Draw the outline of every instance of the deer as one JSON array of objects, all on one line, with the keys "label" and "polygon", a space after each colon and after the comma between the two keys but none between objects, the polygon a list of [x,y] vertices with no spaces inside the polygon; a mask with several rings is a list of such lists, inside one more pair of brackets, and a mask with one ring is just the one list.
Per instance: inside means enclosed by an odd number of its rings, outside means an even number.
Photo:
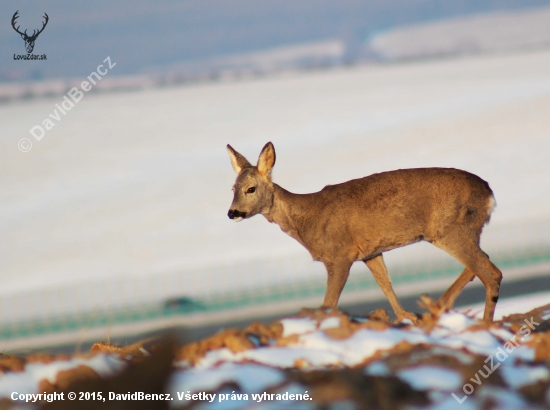
[{"label": "deer", "polygon": [[456,298],[466,285],[476,277],[480,279],[486,291],[483,321],[492,323],[503,275],[480,247],[480,238],[484,225],[488,223],[496,204],[493,193],[487,182],[472,173],[452,168],[427,168],[401,169],[379,173],[333,185],[328,185],[318,192],[303,194],[292,193],[272,182],[271,174],[276,160],[275,147],[269,142],[263,147],[255,166],[228,144],[227,148],[232,166],[237,175],[233,188],[233,199],[228,214],[229,218],[237,222],[262,214],[270,223],[274,223],[308,250],[314,261],[320,261],[326,266],[327,284],[322,307],[336,308],[353,263],[357,261],[364,262],[391,305],[398,323],[407,319],[417,324],[418,316],[402,308],[392,287],[392,283],[383,259],[384,252],[421,241],[426,241],[448,253],[464,265],[465,269],[437,301],[436,305],[443,311],[451,308]]},{"label": "deer", "polygon": [[19,16],[17,10],[13,15],[11,23],[14,30],[19,33],[25,42],[25,45],[27,53],[32,53],[34,48],[35,42],[40,33],[44,30],[49,20],[49,16],[45,12],[43,17],[45,20],[41,29],[37,30],[33,30],[33,34],[31,36],[27,35],[27,30],[24,32],[19,31],[20,26],[15,27],[16,21]]}]

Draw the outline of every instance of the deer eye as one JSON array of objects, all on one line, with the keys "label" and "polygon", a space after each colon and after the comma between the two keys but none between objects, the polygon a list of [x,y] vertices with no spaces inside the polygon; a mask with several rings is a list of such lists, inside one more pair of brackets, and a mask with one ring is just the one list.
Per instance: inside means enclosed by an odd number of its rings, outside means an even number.
[{"label": "deer eye", "polygon": [[253,193],[257,190],[256,189],[255,187],[251,187],[247,189],[246,193],[249,194]]}]

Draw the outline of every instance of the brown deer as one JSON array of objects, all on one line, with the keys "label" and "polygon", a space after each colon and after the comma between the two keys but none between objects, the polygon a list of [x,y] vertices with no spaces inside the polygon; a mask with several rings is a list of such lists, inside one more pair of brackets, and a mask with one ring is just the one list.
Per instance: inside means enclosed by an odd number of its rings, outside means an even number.
[{"label": "brown deer", "polygon": [[233,188],[234,196],[228,216],[236,222],[260,213],[270,222],[278,224],[282,230],[303,245],[310,253],[314,260],[324,262],[328,275],[323,307],[336,307],[341,293],[349,275],[350,266],[356,261],[364,261],[390,303],[399,322],[405,318],[416,322],[416,316],[402,308],[395,294],[382,256],[383,252],[421,241],[426,241],[452,255],[466,268],[438,301],[438,306],[445,309],[450,308],[465,285],[477,276],[486,288],[484,318],[485,322],[492,322],[503,274],[480,248],[480,237],[483,227],[489,220],[495,205],[494,196],[487,182],[475,175],[461,170],[449,168],[432,168],[404,169],[380,173],[334,185],[328,185],[318,192],[307,194],[294,194],[272,182],[271,175],[276,156],[273,144],[269,141],[261,151],[257,165],[253,167],[246,158],[227,145],[232,165],[238,175]]}]

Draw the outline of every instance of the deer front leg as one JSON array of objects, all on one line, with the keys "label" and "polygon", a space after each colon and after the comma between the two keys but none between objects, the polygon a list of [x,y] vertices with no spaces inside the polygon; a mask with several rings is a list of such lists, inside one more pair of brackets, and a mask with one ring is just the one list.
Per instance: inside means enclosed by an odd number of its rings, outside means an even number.
[{"label": "deer front leg", "polygon": [[417,316],[403,309],[398,300],[392,287],[390,278],[385,265],[382,255],[377,256],[364,262],[372,273],[377,283],[387,298],[396,315],[396,321],[399,322],[406,318],[411,320],[413,323],[417,323]]},{"label": "deer front leg", "polygon": [[328,276],[327,279],[327,286],[323,303],[323,307],[336,307],[340,296],[348,278],[351,265],[349,262],[340,262],[336,263],[330,262],[325,262]]}]

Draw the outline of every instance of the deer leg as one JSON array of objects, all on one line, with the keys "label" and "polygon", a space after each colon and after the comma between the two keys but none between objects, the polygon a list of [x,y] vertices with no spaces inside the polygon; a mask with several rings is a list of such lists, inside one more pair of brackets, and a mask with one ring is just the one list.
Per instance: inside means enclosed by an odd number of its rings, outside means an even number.
[{"label": "deer leg", "polygon": [[467,284],[469,282],[473,280],[475,276],[471,271],[466,268],[460,275],[456,280],[440,298],[437,302],[438,305],[445,309],[448,309],[452,307],[456,298]]},{"label": "deer leg", "polygon": [[401,321],[406,318],[416,323],[418,318],[414,314],[404,310],[397,298],[391,284],[391,280],[384,262],[382,254],[371,259],[365,261],[365,263],[371,272],[377,283],[387,298],[396,315],[396,321]]},{"label": "deer leg", "polygon": [[[453,256],[460,262],[465,265],[467,269],[480,279],[484,285],[486,290],[486,297],[484,314],[483,318],[485,322],[492,323],[497,300],[498,301],[500,285],[502,278],[502,272],[490,261],[488,256],[479,247],[478,242],[470,241],[463,237],[452,237],[434,244],[447,252]],[[461,246],[452,246],[457,243]]]},{"label": "deer leg", "polygon": [[483,318],[485,322],[490,323],[493,321],[494,313],[499,296],[500,285],[502,278],[502,273],[485,255],[481,254],[476,259],[473,265],[469,267],[480,279],[483,283],[486,289],[486,298]]},{"label": "deer leg", "polygon": [[486,287],[486,301],[483,320],[488,323],[493,322],[493,319],[497,301],[498,302],[500,285],[502,280],[502,273],[487,257],[483,259],[484,272],[489,272],[487,283],[483,282]]},{"label": "deer leg", "polygon": [[327,286],[323,303],[323,307],[336,307],[340,296],[348,278],[351,265],[349,262],[341,262],[337,263],[325,262],[328,276],[327,279]]}]

